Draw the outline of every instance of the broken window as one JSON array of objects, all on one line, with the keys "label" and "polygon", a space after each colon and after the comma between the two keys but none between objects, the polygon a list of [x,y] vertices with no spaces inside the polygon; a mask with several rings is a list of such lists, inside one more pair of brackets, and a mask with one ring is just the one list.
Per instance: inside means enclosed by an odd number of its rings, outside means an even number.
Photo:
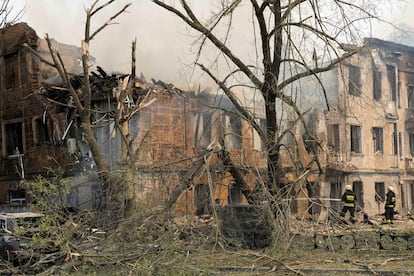
[{"label": "broken window", "polygon": [[410,133],[409,136],[410,155],[413,156],[414,156],[414,133]]},{"label": "broken window", "polygon": [[240,149],[242,144],[242,125],[240,117],[236,114],[228,114],[224,116],[225,120],[225,131],[224,136],[225,146],[229,149]]},{"label": "broken window", "polygon": [[414,108],[414,87],[413,85],[409,85],[407,88],[408,105],[408,108]]},{"label": "broken window", "polygon": [[349,93],[352,95],[359,96],[361,93],[361,72],[360,68],[352,65],[349,65],[348,69],[349,71],[348,85]]},{"label": "broken window", "polygon": [[[263,142],[256,130],[254,130],[253,135],[253,144],[254,150],[262,151],[267,149],[266,148],[264,141]],[[264,131],[266,130],[266,119],[256,118],[256,122],[260,127],[261,130]]]},{"label": "broken window", "polygon": [[18,87],[19,68],[18,57],[18,52],[15,52],[4,56],[5,68],[4,83],[4,87],[7,89]]},{"label": "broken window", "polygon": [[321,210],[321,205],[319,200],[320,192],[320,188],[318,184],[314,182],[307,182],[306,184],[306,188],[308,196],[308,213],[311,215],[315,214],[319,214]]},{"label": "broken window", "polygon": [[413,210],[414,206],[414,182],[411,181],[410,186],[411,193],[410,191],[411,199],[411,207]]},{"label": "broken window", "polygon": [[393,153],[394,155],[398,155],[398,138],[397,125],[395,122],[393,125]]},{"label": "broken window", "polygon": [[341,202],[336,199],[340,199],[342,194],[342,183],[340,182],[332,182],[334,183],[330,183],[330,196],[331,202],[330,200],[331,208],[333,208],[335,210],[340,210],[341,206]]},{"label": "broken window", "polygon": [[12,123],[4,124],[3,135],[2,134],[3,140],[3,155],[5,156],[9,156],[19,154],[23,154],[24,150],[23,149],[23,124],[22,122],[18,122],[16,123]]},{"label": "broken window", "polygon": [[228,198],[228,204],[230,205],[234,205],[241,204],[242,202],[242,194],[239,188],[235,187],[234,188],[234,183],[231,185],[229,185]]},{"label": "broken window", "polygon": [[375,201],[379,202],[383,202],[385,199],[385,186],[384,182],[375,182]]},{"label": "broken window", "polygon": [[194,140],[194,146],[197,147],[202,147],[206,148],[211,142],[211,133],[212,119],[212,115],[211,111],[206,111],[204,112],[199,112],[195,114]]},{"label": "broken window", "polygon": [[355,181],[352,183],[353,189],[353,190],[357,198],[357,206],[356,210],[358,211],[364,208],[363,188],[363,182],[361,181]]},{"label": "broken window", "polygon": [[382,95],[382,83],[381,85],[382,79],[382,73],[380,72],[375,68],[374,67],[372,71],[373,75],[373,98],[376,100],[380,100]]},{"label": "broken window", "polygon": [[24,189],[19,189],[17,190],[10,190],[8,191],[9,197],[9,202],[12,203],[17,203],[22,204],[26,203],[26,193]]},{"label": "broken window", "polygon": [[374,153],[383,153],[383,128],[377,127],[373,127],[372,131],[373,135],[374,147]]},{"label": "broken window", "polygon": [[395,102],[397,97],[396,92],[396,83],[397,85],[396,79],[395,66],[389,65],[387,65],[387,75],[391,90],[391,100]]},{"label": "broken window", "polygon": [[33,136],[34,142],[35,144],[50,143],[51,141],[51,137],[49,134],[48,126],[46,121],[41,117],[42,118],[37,118],[33,119],[32,125],[33,131]]},{"label": "broken window", "polygon": [[356,153],[360,153],[362,152],[361,145],[361,127],[356,125],[352,125],[350,126],[351,142],[351,152]]},{"label": "broken window", "polygon": [[29,65],[26,58],[26,55],[22,54],[24,53],[23,51],[20,55],[20,67],[19,65],[20,73],[20,84],[24,85],[28,83],[30,79],[29,73],[29,69],[28,67]]},{"label": "broken window", "polygon": [[334,151],[338,152],[340,149],[340,141],[339,124],[333,124],[327,126],[327,136],[328,142],[327,140],[328,146],[330,146]]},{"label": "broken window", "polygon": [[196,215],[209,214],[210,212],[210,205],[211,201],[210,194],[209,185],[207,184],[198,184],[196,185],[195,186],[195,193]]}]

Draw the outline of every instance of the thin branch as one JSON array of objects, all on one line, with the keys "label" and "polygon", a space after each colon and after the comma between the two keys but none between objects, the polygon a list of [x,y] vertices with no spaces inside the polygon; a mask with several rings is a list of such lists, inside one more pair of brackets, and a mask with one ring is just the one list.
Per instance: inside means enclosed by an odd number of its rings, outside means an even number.
[{"label": "thin branch", "polygon": [[93,33],[89,38],[89,40],[91,40],[101,31],[106,27],[111,24],[112,24],[112,21],[120,15],[125,12],[127,8],[132,4],[130,3],[128,3],[119,11],[114,15],[106,22]]}]

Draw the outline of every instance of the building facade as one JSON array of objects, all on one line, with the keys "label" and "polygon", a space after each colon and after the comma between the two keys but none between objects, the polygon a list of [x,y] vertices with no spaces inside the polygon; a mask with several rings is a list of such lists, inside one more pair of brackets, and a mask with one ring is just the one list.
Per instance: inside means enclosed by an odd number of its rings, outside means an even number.
[{"label": "building facade", "polygon": [[338,199],[343,192],[345,185],[352,185],[358,199],[359,209],[369,215],[376,215],[384,212],[384,201],[388,186],[392,186],[396,190],[398,200],[397,209],[400,213],[405,214],[414,208],[414,176],[413,172],[414,138],[413,134],[414,128],[413,112],[414,102],[414,48],[399,44],[374,38],[369,38],[364,40],[366,46],[362,51],[343,62],[333,70],[322,75],[323,80],[326,85],[330,108],[316,108],[313,115],[315,135],[323,142],[324,148],[320,155],[325,168],[325,174],[318,186],[318,193],[321,199],[326,199],[329,205],[335,208],[339,208],[340,202],[327,199]]}]

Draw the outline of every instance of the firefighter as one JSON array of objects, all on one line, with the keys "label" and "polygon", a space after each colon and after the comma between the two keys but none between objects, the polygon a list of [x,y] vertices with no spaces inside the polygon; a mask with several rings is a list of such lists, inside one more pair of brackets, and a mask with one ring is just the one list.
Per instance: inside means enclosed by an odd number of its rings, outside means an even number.
[{"label": "firefighter", "polygon": [[340,215],[343,219],[348,211],[349,211],[350,215],[350,220],[353,224],[354,223],[356,222],[355,217],[355,210],[357,198],[352,189],[351,185],[346,185],[345,187],[345,191],[341,198],[342,203],[343,201],[343,207]]},{"label": "firefighter", "polygon": [[393,224],[394,214],[394,210],[396,202],[396,195],[392,186],[388,186],[388,191],[386,195],[385,210],[385,223],[389,224]]}]

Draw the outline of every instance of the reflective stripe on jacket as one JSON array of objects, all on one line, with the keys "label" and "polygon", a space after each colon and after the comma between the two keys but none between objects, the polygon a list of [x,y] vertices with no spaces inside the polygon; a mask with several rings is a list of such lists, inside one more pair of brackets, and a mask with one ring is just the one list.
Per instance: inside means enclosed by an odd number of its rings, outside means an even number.
[{"label": "reflective stripe on jacket", "polygon": [[347,207],[351,207],[351,208],[355,207],[356,196],[355,195],[352,191],[347,190],[343,195],[341,198],[341,199],[344,203],[343,205]]}]

